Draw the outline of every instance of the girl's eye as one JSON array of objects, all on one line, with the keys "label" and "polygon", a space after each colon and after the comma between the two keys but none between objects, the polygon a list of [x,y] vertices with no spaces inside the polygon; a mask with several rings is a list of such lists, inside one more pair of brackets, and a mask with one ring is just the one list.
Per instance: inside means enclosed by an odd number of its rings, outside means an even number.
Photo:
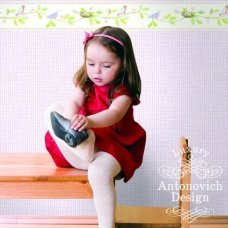
[{"label": "girl's eye", "polygon": [[94,64],[90,63],[87,64],[90,66],[94,66]]},{"label": "girl's eye", "polygon": [[109,65],[103,65],[104,68],[111,68],[111,66]]}]

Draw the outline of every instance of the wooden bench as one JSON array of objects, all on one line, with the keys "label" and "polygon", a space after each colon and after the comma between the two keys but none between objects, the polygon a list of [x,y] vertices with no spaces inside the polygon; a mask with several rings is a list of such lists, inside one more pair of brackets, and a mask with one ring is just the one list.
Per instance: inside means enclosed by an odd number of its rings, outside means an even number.
[{"label": "wooden bench", "polygon": [[[55,166],[49,154],[45,153],[0,153],[0,199],[92,199],[93,196],[92,191],[87,178],[87,171],[78,170],[73,168],[59,168]],[[140,224],[144,224],[147,227],[162,227],[177,227],[188,228],[188,223],[179,217],[170,217],[166,212],[167,208],[161,207],[152,208],[150,207],[142,207],[118,206],[117,209],[116,221],[119,227],[139,227]],[[36,228],[40,227],[51,228],[90,227],[98,227],[97,222],[98,224],[96,216],[84,217],[56,217],[50,216],[46,217],[32,216],[34,217],[16,216],[8,216],[4,215],[0,217],[0,228]],[[187,141],[185,138],[181,138],[180,145],[185,150],[187,150]],[[180,180],[181,183],[185,183],[190,181],[190,176],[188,175]],[[180,207],[187,209],[189,208],[189,202],[180,205]],[[186,163],[186,157],[187,153],[183,153],[182,163]],[[189,192],[181,192],[181,194],[189,194]]]},{"label": "wooden bench", "polygon": [[[71,168],[59,168],[55,166],[49,154],[45,153],[0,153],[0,199],[88,199],[93,198],[92,190],[89,184],[87,176],[87,171],[84,171]],[[37,227],[37,224],[45,224],[45,227],[65,227],[62,225],[69,227],[73,224],[77,224],[77,227],[97,227],[97,217],[93,216],[85,217],[80,216],[78,217],[38,217],[0,216],[0,228],[2,223],[4,228],[11,227],[25,228],[28,227]]]},{"label": "wooden bench", "polygon": [[50,198],[54,199],[59,198],[73,198],[71,199],[80,198],[80,199],[87,198],[91,198],[93,197],[91,188],[89,184],[86,171],[70,168],[59,168],[55,166],[49,154],[45,153],[0,153],[0,182],[1,186],[0,191],[0,199],[21,199],[25,198],[34,199],[46,199]]}]

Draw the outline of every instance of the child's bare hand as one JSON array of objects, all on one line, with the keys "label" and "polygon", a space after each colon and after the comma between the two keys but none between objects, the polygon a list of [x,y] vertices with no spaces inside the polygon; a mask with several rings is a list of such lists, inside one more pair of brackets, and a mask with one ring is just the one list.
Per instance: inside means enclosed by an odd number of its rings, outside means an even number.
[{"label": "child's bare hand", "polygon": [[87,117],[79,114],[75,114],[72,118],[71,123],[71,128],[78,131],[81,131],[88,127],[89,123],[89,121]]}]

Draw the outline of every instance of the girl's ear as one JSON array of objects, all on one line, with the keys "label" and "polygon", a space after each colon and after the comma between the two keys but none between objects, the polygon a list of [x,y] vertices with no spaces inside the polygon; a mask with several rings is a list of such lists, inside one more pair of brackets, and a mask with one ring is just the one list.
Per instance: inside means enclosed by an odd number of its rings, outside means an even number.
[{"label": "girl's ear", "polygon": [[119,74],[123,73],[124,72],[124,68],[123,63],[119,70]]},{"label": "girl's ear", "polygon": [[124,71],[124,62],[122,62],[121,65],[121,71]]}]

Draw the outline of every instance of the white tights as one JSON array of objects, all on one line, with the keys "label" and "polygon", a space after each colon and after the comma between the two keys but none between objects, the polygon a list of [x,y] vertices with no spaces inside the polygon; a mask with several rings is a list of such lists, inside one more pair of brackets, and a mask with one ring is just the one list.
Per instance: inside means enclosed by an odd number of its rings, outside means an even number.
[{"label": "white tights", "polygon": [[98,217],[99,224],[99,228],[114,228],[115,226],[114,220],[115,216],[116,202],[116,193],[114,185],[114,177],[121,171],[121,167],[115,158],[109,154],[105,152],[99,152],[95,154],[95,158],[89,165],[88,171],[88,175],[89,181],[93,190],[94,198],[94,202]]},{"label": "white tights", "polygon": [[115,226],[116,195],[114,184],[114,177],[120,173],[121,169],[120,165],[116,159],[111,155],[107,153],[102,151],[96,152],[94,150],[94,143],[95,139],[93,131],[89,131],[89,138],[84,142],[78,146],[74,148],[70,147],[62,140],[55,136],[50,123],[50,111],[58,111],[61,115],[63,107],[54,105],[46,110],[44,118],[48,129],[51,135],[55,141],[58,146],[60,150],[68,161],[76,168],[84,169],[88,170],[88,178],[93,191],[94,201],[95,206],[98,218],[99,228],[114,228]]}]

